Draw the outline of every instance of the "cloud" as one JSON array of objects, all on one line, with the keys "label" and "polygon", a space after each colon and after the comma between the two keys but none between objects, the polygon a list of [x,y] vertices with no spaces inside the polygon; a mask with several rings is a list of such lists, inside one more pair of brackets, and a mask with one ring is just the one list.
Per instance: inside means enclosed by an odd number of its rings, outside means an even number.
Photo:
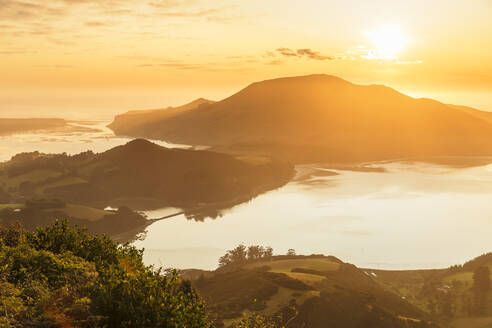
[{"label": "cloud", "polygon": [[41,16],[58,16],[63,14],[63,10],[60,8],[52,7],[41,2],[33,2],[14,0],[0,0],[0,21],[18,21],[27,20],[33,18],[37,18]]},{"label": "cloud", "polygon": [[194,0],[162,0],[158,1],[152,1],[148,3],[151,6],[159,8],[171,8],[191,5],[196,3],[196,1]]},{"label": "cloud", "polygon": [[191,20],[199,20],[203,23],[227,24],[238,19],[235,15],[235,5],[231,5],[229,0],[217,0],[213,2],[202,0],[144,0],[140,1],[126,0],[0,0],[0,31],[2,35],[2,42],[4,46],[10,43],[15,46],[24,47],[27,41],[38,49],[42,42],[44,46],[85,44],[89,41],[92,47],[103,43],[102,38],[107,34],[113,35],[117,33],[117,29],[102,27],[125,26],[129,27],[119,35],[125,35],[125,41],[130,43],[136,40],[162,41],[164,36],[169,39],[191,39],[194,35],[186,35],[192,33],[182,27]]},{"label": "cloud", "polygon": [[[289,48],[277,48],[276,51],[279,54],[284,57],[291,57],[304,58],[323,61],[324,60],[333,60],[337,58],[333,56],[328,56],[322,55],[317,51],[311,50],[313,49],[306,48],[294,50]],[[273,52],[267,52],[266,56],[271,57],[275,55]]]},{"label": "cloud", "polygon": [[321,56],[319,52],[311,50],[312,49],[298,49],[297,52],[298,55],[307,57],[311,59],[318,60],[334,60],[335,58],[336,57],[330,56]]},{"label": "cloud", "polygon": [[90,22],[86,22],[85,25],[89,27],[98,27],[111,26],[111,24],[105,22],[95,21],[88,21]]},{"label": "cloud", "polygon": [[0,55],[16,55],[28,53],[24,51],[0,51]]},{"label": "cloud", "polygon": [[67,17],[71,16],[76,17],[78,11],[72,11],[82,6],[88,16],[99,15],[133,15],[139,17],[165,16],[170,17],[209,17],[213,20],[220,21],[227,21],[227,15],[217,15],[232,7],[212,7],[206,2],[200,2],[197,0],[164,0],[147,2],[142,5],[130,0],[19,0],[0,0],[0,21],[15,21],[35,19],[44,19],[50,16]]},{"label": "cloud", "polygon": [[227,23],[238,19],[239,17],[231,14],[228,10],[234,6],[229,5],[222,7],[210,7],[208,2],[196,0],[162,0],[158,1],[154,0],[147,4],[155,9],[154,15],[177,18],[198,18],[203,17],[210,21],[221,23]]},{"label": "cloud", "polygon": [[286,48],[278,48],[275,50],[283,56],[288,57],[298,57],[298,54],[294,51],[292,49]]},{"label": "cloud", "polygon": [[213,8],[211,9],[207,9],[196,11],[182,11],[166,12],[162,12],[158,14],[162,16],[175,17],[202,17],[207,16],[219,13],[223,10],[219,8]]},{"label": "cloud", "polygon": [[267,61],[267,65],[279,65],[283,64],[283,61],[279,60],[273,60],[268,62]]},{"label": "cloud", "polygon": [[151,67],[156,68],[173,68],[181,70],[197,70],[205,68],[201,65],[184,63],[170,62],[166,62],[168,63],[150,63],[138,64],[137,67],[147,68]]}]

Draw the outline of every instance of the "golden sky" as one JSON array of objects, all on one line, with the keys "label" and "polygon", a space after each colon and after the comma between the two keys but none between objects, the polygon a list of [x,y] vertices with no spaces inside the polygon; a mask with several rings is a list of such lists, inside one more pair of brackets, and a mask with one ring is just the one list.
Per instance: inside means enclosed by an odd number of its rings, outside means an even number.
[{"label": "golden sky", "polygon": [[28,114],[77,116],[81,111],[102,116],[130,109],[175,105],[200,97],[218,100],[255,81],[276,77],[317,73],[333,74],[354,82],[387,84],[411,95],[433,97],[440,100],[492,110],[492,0],[416,0],[408,1],[386,0],[363,1],[349,0],[243,0],[0,0],[0,115]]}]

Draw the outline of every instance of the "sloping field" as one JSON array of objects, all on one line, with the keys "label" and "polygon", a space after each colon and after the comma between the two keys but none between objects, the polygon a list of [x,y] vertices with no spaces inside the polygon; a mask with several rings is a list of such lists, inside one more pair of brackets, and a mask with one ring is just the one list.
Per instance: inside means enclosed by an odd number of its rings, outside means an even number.
[{"label": "sloping field", "polygon": [[71,204],[67,204],[63,210],[68,216],[76,218],[83,219],[90,221],[97,221],[103,219],[107,215],[114,215],[114,212],[106,211],[81,205]]},{"label": "sloping field", "polygon": [[340,264],[327,259],[302,259],[291,259],[285,260],[269,261],[254,263],[248,266],[250,268],[255,268],[267,265],[271,268],[269,271],[283,273],[290,272],[294,269],[299,268],[324,272],[338,271]]}]

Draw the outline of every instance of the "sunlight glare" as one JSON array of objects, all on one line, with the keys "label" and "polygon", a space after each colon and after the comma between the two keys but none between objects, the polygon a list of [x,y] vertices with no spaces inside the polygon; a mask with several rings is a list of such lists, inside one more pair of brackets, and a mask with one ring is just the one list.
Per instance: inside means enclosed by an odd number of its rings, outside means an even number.
[{"label": "sunlight glare", "polygon": [[374,48],[372,52],[374,56],[383,59],[396,59],[398,55],[405,47],[408,43],[408,38],[403,32],[400,28],[392,26],[388,26],[367,32],[367,35],[371,42]]}]

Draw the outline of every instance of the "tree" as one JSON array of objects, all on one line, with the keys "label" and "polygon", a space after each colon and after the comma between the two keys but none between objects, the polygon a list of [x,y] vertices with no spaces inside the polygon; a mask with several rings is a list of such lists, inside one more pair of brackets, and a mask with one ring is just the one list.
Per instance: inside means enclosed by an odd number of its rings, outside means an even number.
[{"label": "tree", "polygon": [[252,245],[248,247],[247,252],[247,256],[248,260],[255,260],[263,257],[265,250],[263,246],[256,245]]},{"label": "tree", "polygon": [[247,261],[247,257],[248,253],[246,246],[242,244],[241,244],[232,250],[228,250],[225,255],[219,258],[219,266],[222,267],[229,265],[239,265],[243,264]]},{"label": "tree", "polygon": [[242,244],[235,248],[226,252],[223,256],[219,258],[219,267],[223,267],[232,265],[239,266],[246,263],[247,261],[251,261],[261,259],[270,259],[273,255],[273,248],[269,247],[265,247],[258,245],[252,245],[248,247]]},{"label": "tree", "polygon": [[287,252],[287,256],[296,256],[296,251],[293,249],[289,249]]},{"label": "tree", "polygon": [[477,268],[474,272],[473,277],[473,290],[475,294],[475,310],[477,314],[485,314],[486,310],[487,299],[487,295],[490,289],[490,268],[486,266],[482,266]]},{"label": "tree", "polygon": [[189,282],[181,281],[175,271],[170,274],[165,274],[160,270],[145,266],[142,261],[142,251],[128,245],[120,245],[105,236],[92,236],[87,234],[85,230],[70,227],[67,222],[57,222],[46,228],[39,228],[33,232],[20,231],[16,228],[0,230],[0,327],[120,327],[205,328],[209,326],[203,304]]},{"label": "tree", "polygon": [[473,288],[476,292],[480,292],[487,293],[490,289],[490,271],[489,267],[485,266],[481,266],[476,269],[473,276]]},{"label": "tree", "polygon": [[264,258],[271,258],[273,255],[273,248],[269,246],[266,246],[263,255]]},{"label": "tree", "polygon": [[281,326],[276,323],[273,319],[258,315],[253,316],[249,317],[244,317],[240,322],[232,326],[232,328],[280,328]]}]

